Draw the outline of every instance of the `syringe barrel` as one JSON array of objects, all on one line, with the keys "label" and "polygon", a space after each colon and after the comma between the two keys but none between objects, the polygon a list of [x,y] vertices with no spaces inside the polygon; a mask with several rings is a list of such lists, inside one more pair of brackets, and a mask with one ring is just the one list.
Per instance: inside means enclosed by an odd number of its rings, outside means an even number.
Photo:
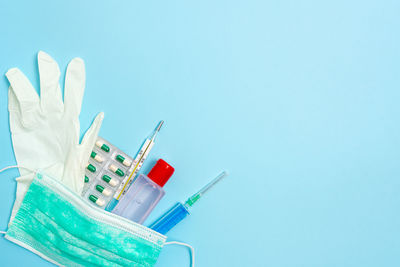
[{"label": "syringe barrel", "polygon": [[177,224],[181,221],[188,215],[190,214],[188,210],[183,204],[178,202],[177,204],[176,204],[168,211],[153,223],[149,228],[150,228],[164,235],[170,230]]}]

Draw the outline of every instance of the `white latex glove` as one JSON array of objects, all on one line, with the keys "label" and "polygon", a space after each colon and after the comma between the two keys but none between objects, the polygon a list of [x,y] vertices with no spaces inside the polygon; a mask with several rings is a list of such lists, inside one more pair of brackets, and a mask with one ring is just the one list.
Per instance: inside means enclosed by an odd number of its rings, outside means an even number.
[{"label": "white latex glove", "polygon": [[[18,166],[34,169],[41,169],[47,174],[57,179],[80,195],[84,184],[84,174],[86,165],[100,129],[104,114],[99,113],[79,145],[80,128],[79,117],[85,85],[85,69],[83,60],[75,57],[68,65],[65,79],[64,102],[63,104],[59,83],[60,71],[57,63],[47,54],[41,51],[38,54],[38,61],[40,80],[40,98],[31,84],[23,73],[17,68],[10,69],[6,74],[10,83],[9,94],[9,102],[10,124],[14,152]],[[24,196],[28,189],[33,178],[33,174],[20,168],[21,177],[17,178],[18,183],[15,203],[12,211],[11,222],[19,208]]]}]

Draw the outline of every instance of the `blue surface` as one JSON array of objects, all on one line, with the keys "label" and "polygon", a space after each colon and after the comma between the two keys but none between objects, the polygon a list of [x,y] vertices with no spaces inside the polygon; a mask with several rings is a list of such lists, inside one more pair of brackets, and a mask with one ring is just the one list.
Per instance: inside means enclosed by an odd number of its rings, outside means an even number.
[{"label": "blue surface", "polygon": [[[176,173],[165,187],[167,193],[146,223],[151,222],[178,201],[183,201],[225,168],[232,174],[214,189],[195,206],[191,215],[169,233],[169,239],[185,241],[195,246],[197,266],[343,266],[398,266],[400,262],[399,206],[400,198],[400,36],[400,1],[156,1],[137,2],[131,1],[3,1],[0,7],[0,72],[5,73],[9,67],[20,67],[38,89],[36,54],[41,49],[52,55],[64,71],[67,62],[76,55],[85,59],[87,70],[87,86],[81,118],[82,129],[86,129],[97,112],[104,111],[106,115],[101,135],[132,155],[161,118],[166,121],[144,170],[148,171],[159,156],[176,167]],[[8,83],[4,77],[0,81],[0,166],[14,165],[8,122],[7,101]],[[4,239],[0,239],[1,266],[50,266],[46,261]],[[0,228],[6,228],[14,197],[15,185],[12,179],[18,172],[1,173],[0,204]],[[157,266],[189,266],[188,255],[184,248],[171,246],[164,249]]]}]

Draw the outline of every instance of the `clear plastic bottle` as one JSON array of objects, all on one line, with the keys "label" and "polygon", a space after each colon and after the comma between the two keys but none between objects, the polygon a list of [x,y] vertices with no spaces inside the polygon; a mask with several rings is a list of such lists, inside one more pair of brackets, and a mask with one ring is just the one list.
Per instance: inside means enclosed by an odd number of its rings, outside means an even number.
[{"label": "clear plastic bottle", "polygon": [[146,219],[154,208],[165,194],[163,187],[172,175],[174,172],[174,168],[160,158],[147,176],[143,174],[139,175],[130,187],[124,197],[119,202],[112,212],[113,213],[131,220],[138,223],[142,224]]}]

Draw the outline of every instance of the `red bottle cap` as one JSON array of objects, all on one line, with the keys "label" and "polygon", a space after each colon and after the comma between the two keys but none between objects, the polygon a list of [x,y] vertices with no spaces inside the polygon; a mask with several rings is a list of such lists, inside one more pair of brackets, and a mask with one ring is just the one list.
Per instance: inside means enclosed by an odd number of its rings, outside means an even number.
[{"label": "red bottle cap", "polygon": [[167,182],[174,172],[174,168],[162,159],[159,159],[155,165],[148,174],[147,176],[153,181],[160,186],[163,187],[165,184]]}]

